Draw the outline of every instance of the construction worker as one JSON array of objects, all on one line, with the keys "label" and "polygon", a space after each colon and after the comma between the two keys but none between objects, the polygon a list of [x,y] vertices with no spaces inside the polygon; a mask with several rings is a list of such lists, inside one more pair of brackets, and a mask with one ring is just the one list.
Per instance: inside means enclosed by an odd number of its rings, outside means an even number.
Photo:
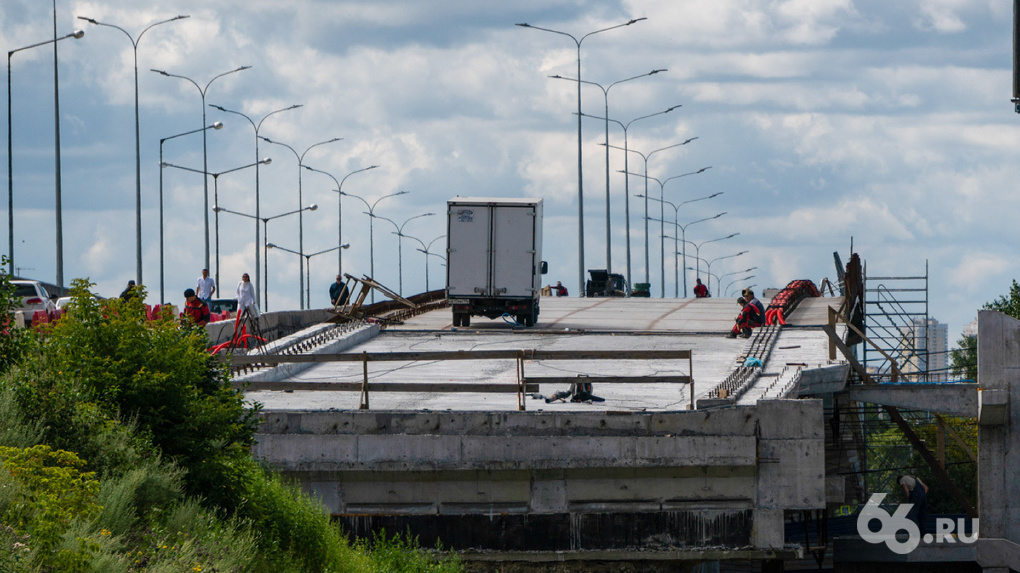
[{"label": "construction worker", "polygon": [[754,291],[749,288],[745,288],[742,293],[742,297],[750,304],[754,305],[758,310],[758,317],[760,320],[758,326],[764,324],[765,309],[762,302],[756,297]]},{"label": "construction worker", "polygon": [[699,277],[696,280],[696,285],[693,290],[696,298],[707,298],[711,296],[708,289],[702,282]]},{"label": "construction worker", "polygon": [[183,311],[182,316],[185,320],[190,320],[199,326],[205,326],[210,321],[210,310],[207,303],[197,296],[194,289],[189,288],[184,291],[184,296],[186,300]]},{"label": "construction worker", "polygon": [[329,295],[332,306],[336,307],[345,305],[349,297],[349,290],[343,280],[342,275],[337,274],[335,283],[332,283],[329,288]]},{"label": "construction worker", "polygon": [[738,335],[743,338],[749,338],[751,334],[751,329],[763,325],[763,318],[756,306],[748,302],[742,297],[737,299],[737,304],[741,306],[741,310],[735,320],[735,325],[727,336],[729,338],[736,338]]}]

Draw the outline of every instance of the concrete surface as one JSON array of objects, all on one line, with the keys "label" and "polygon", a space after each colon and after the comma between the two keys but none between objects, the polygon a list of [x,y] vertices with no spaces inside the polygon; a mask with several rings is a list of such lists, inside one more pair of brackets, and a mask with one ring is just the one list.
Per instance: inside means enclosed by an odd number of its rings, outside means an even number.
[{"label": "concrete surface", "polygon": [[[436,310],[410,319],[401,325],[387,326],[372,339],[348,346],[346,352],[444,351],[484,349],[624,350],[691,349],[693,372],[688,372],[687,361],[566,361],[526,362],[525,371],[528,376],[617,375],[692,375],[695,400],[704,398],[746,358],[748,340],[726,338],[738,309],[732,299],[587,299],[563,297],[542,299],[540,321],[534,328],[517,328],[503,321],[475,317],[470,328],[454,329],[449,309]],[[772,384],[783,370],[829,366],[827,336],[812,324],[824,316],[828,304],[838,305],[841,299],[828,298],[803,301],[791,319],[805,312],[801,325],[782,328],[759,381],[742,396],[740,404],[752,404],[759,399],[782,397]],[[543,385],[539,391],[542,397],[527,399],[528,411],[587,411],[594,410],[644,411],[685,409],[690,400],[689,387],[669,384],[597,384],[594,393],[606,402],[547,404],[543,398],[570,387],[566,385]],[[517,371],[514,360],[441,362],[369,363],[370,382],[516,382]],[[466,411],[517,410],[517,397],[512,394],[480,394],[372,393],[371,408],[389,410],[443,410]],[[269,410],[357,409],[360,395],[355,392],[248,392],[248,399],[260,402]],[[316,364],[286,378],[298,382],[359,382],[363,377],[362,365],[357,363]]]}]

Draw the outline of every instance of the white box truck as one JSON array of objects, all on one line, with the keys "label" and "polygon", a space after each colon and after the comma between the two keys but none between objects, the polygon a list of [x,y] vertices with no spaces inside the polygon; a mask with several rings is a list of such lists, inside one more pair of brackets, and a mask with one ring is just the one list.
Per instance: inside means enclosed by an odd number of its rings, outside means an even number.
[{"label": "white box truck", "polygon": [[547,270],[542,258],[542,199],[524,198],[458,198],[448,200],[447,297],[452,310],[454,327],[470,326],[471,316],[483,316],[493,319],[508,314],[522,325],[533,326],[538,318],[542,275]]}]

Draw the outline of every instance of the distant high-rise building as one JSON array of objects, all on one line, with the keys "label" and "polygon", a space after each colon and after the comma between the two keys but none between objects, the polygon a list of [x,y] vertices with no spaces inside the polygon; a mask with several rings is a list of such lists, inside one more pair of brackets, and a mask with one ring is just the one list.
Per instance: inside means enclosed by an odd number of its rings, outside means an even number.
[{"label": "distant high-rise building", "polygon": [[976,317],[972,322],[966,325],[963,329],[962,334],[966,337],[970,337],[977,336],[978,330],[978,325]]},{"label": "distant high-rise building", "polygon": [[949,353],[948,348],[948,324],[940,323],[935,318],[912,320],[910,325],[901,329],[903,349],[901,371],[908,376],[910,380],[918,382],[948,382]]}]

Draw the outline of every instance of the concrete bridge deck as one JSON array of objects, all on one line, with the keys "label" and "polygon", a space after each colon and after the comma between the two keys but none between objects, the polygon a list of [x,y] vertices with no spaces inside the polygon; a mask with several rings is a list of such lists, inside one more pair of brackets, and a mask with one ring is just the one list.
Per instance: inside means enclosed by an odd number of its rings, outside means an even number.
[{"label": "concrete bridge deck", "polygon": [[[388,327],[367,341],[346,348],[343,352],[411,352],[494,349],[589,350],[643,350],[688,349],[693,353],[691,373],[687,361],[669,360],[527,362],[525,368],[528,376],[669,375],[693,375],[695,400],[705,399],[746,358],[749,340],[725,338],[738,309],[731,299],[603,299],[543,298],[539,323],[534,328],[516,328],[502,320],[475,319],[469,328],[453,328],[449,309],[435,310],[413,318],[400,325]],[[765,390],[767,384],[786,367],[813,369],[828,365],[828,339],[821,329],[829,305],[838,307],[842,298],[819,298],[804,300],[777,337],[761,373],[761,384],[749,388],[736,403],[752,404],[759,399],[784,397]],[[369,379],[374,382],[462,383],[481,382],[515,382],[517,374],[514,360],[484,361],[370,363]],[[667,384],[598,384],[594,392],[606,402],[582,403],[556,402],[548,404],[541,398],[527,400],[528,411],[613,410],[634,412],[685,409],[690,400],[689,387]],[[374,393],[372,409],[482,411],[517,410],[517,400],[513,394],[433,393]],[[358,409],[359,395],[355,392],[256,392],[247,395],[270,411],[299,410]],[[320,363],[288,378],[296,382],[357,382],[363,378],[361,363]],[[545,397],[566,389],[568,385],[542,385],[540,394]]]}]

